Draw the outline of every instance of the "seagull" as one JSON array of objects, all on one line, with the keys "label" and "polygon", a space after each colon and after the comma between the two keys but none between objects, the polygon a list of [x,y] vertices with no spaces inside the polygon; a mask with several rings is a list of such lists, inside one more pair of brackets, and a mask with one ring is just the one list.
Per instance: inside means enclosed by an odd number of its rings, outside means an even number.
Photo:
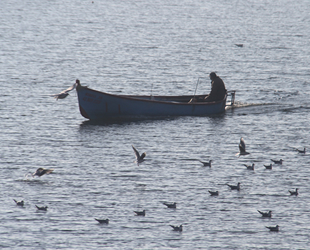
[{"label": "seagull", "polygon": [[271,159],[271,161],[272,161],[276,164],[282,165],[283,161],[282,159],[279,160],[275,160]]},{"label": "seagull", "polygon": [[263,217],[267,217],[271,218],[272,214],[272,211],[266,212],[262,212],[258,210],[257,210],[262,216]]},{"label": "seagull", "polygon": [[296,188],[295,191],[290,191],[289,189],[290,195],[294,195],[297,196],[298,194],[298,189],[300,188]]},{"label": "seagull", "polygon": [[132,146],[132,147],[135,153],[136,157],[136,161],[135,161],[139,167],[139,163],[142,163],[143,162],[146,155],[146,154],[145,152],[140,155],[139,153],[133,145]]},{"label": "seagull", "polygon": [[137,216],[145,216],[145,211],[147,210],[142,210],[144,211],[133,211],[135,212]]},{"label": "seagull", "polygon": [[278,232],[279,230],[279,226],[278,225],[274,227],[265,227],[267,228],[271,231],[273,231]]},{"label": "seagull", "polygon": [[178,204],[176,202],[172,203],[168,203],[164,202],[163,204],[167,206],[169,208],[176,208],[176,204]]},{"label": "seagull", "polygon": [[253,163],[254,164],[250,165],[242,164],[249,170],[254,170],[254,168],[255,164]]},{"label": "seagull", "polygon": [[247,155],[251,153],[246,152],[246,148],[245,143],[243,138],[240,139],[239,148],[239,153],[235,154],[238,155],[239,155],[239,157],[242,155]]},{"label": "seagull", "polygon": [[266,169],[272,169],[272,164],[268,165],[264,165]]},{"label": "seagull", "polygon": [[47,211],[48,206],[44,206],[40,207],[36,205],[35,205],[38,210]]},{"label": "seagull", "polygon": [[53,96],[56,100],[60,99],[63,99],[67,97],[69,95],[68,91],[69,92],[76,88],[76,87],[79,82],[79,80],[76,80],[76,83],[72,85],[72,86],[67,89],[63,91],[58,94],[52,95],[52,98]]},{"label": "seagull", "polygon": [[36,176],[36,175],[40,177],[45,174],[49,174],[54,171],[52,170],[54,169],[50,169],[38,168],[35,173],[32,174],[33,177]]},{"label": "seagull", "polygon": [[203,165],[203,166],[208,167],[212,168],[211,167],[212,160],[209,160],[209,162],[203,162],[199,160]]},{"label": "seagull", "polygon": [[219,191],[210,191],[209,189],[208,193],[209,192],[211,196],[218,196],[219,195]]},{"label": "seagull", "polygon": [[95,220],[99,222],[101,224],[109,224],[109,219],[96,219],[95,217]]},{"label": "seagull", "polygon": [[242,183],[238,182],[238,183],[235,187],[235,185],[226,184],[232,189],[230,190],[236,190],[240,191],[240,184]]},{"label": "seagull", "polygon": [[183,226],[182,225],[178,226],[169,225],[173,228],[173,231],[177,231],[182,232],[183,228]]},{"label": "seagull", "polygon": [[24,201],[23,200],[21,201],[17,201],[14,199],[13,199],[15,202],[17,206],[19,206],[23,207],[24,205]]},{"label": "seagull", "polygon": [[303,150],[295,149],[295,150],[299,152],[297,153],[301,153],[305,154],[306,152],[306,148],[305,148]]}]

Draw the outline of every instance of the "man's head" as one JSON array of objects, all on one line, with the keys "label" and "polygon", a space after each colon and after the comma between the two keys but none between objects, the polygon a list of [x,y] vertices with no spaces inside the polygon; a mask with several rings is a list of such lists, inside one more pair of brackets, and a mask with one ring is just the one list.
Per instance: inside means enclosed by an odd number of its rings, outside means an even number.
[{"label": "man's head", "polygon": [[213,80],[217,77],[217,76],[215,72],[211,72],[209,75],[210,79]]}]

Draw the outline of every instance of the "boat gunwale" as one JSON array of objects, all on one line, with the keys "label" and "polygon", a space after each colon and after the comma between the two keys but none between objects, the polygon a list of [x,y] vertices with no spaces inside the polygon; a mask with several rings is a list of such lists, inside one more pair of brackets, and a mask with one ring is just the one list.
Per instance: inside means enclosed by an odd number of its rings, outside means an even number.
[{"label": "boat gunwale", "polygon": [[[152,97],[155,98],[172,98],[170,99],[184,97],[192,98],[195,95],[187,95],[173,96],[155,95],[157,96],[151,95],[121,95],[108,93],[96,90],[89,88],[86,86],[81,86],[81,85],[75,89],[77,90],[75,91],[79,91],[80,88],[84,88],[91,91],[96,92],[96,93],[106,95],[117,98],[121,98],[129,100],[141,101],[145,102],[160,103],[174,105],[212,105],[216,104],[221,103],[224,101],[226,102],[227,97],[227,93],[225,96],[222,100],[218,101],[208,102],[194,102],[190,103],[188,102],[168,101],[170,100],[165,101],[152,99]],[[195,97],[203,97],[207,95],[205,95],[196,95]],[[143,99],[145,98],[151,98],[149,99]]]}]

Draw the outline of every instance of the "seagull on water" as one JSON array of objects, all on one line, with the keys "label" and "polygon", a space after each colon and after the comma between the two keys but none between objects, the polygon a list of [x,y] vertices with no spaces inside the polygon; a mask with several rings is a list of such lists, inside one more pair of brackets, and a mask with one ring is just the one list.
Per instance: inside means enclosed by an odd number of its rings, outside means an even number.
[{"label": "seagull on water", "polygon": [[253,163],[254,164],[250,165],[242,164],[249,170],[254,170],[254,168],[255,164]]},{"label": "seagull on water", "polygon": [[264,165],[266,169],[272,169],[272,164],[268,165]]},{"label": "seagull on water", "polygon": [[173,231],[177,231],[182,232],[183,228],[183,226],[182,225],[178,226],[169,225],[173,228]]},{"label": "seagull on water", "polygon": [[22,200],[23,201],[18,201],[14,199],[13,199],[15,202],[17,206],[19,206],[23,207],[24,205],[24,201]]},{"label": "seagull on water", "polygon": [[278,232],[279,230],[279,226],[278,225],[274,227],[270,226],[271,227],[265,227],[267,228],[271,231]]},{"label": "seagull on water", "polygon": [[70,94],[67,92],[69,92],[76,88],[76,87],[79,82],[79,80],[76,80],[76,83],[72,85],[72,86],[67,89],[63,91],[58,94],[52,95],[56,100],[61,99],[67,98],[66,97]]},{"label": "seagull on water", "polygon": [[135,212],[137,216],[145,216],[145,211],[147,210],[142,210],[144,211],[134,211],[134,214]]},{"label": "seagull on water", "polygon": [[54,169],[50,169],[38,168],[35,173],[32,174],[33,177],[36,176],[36,175],[40,177],[45,174],[49,174],[54,171],[52,170]]},{"label": "seagull on water", "polygon": [[35,205],[38,210],[47,211],[48,206],[44,206],[40,207],[36,205]]},{"label": "seagull on water", "polygon": [[203,166],[208,167],[212,168],[211,167],[212,160],[209,160],[209,162],[204,162],[199,160],[199,163],[200,161],[203,165]]},{"label": "seagull on water", "polygon": [[282,159],[279,160],[275,160],[271,159],[271,161],[272,161],[276,164],[282,165],[283,161]]},{"label": "seagull on water", "polygon": [[299,153],[305,154],[306,152],[306,148],[305,148],[302,150],[300,150],[296,148],[295,150]]},{"label": "seagull on water", "polygon": [[140,155],[139,153],[133,145],[132,146],[132,147],[134,151],[136,157],[136,161],[135,161],[139,167],[139,163],[142,163],[143,162],[146,155],[146,154],[145,152]]},{"label": "seagull on water", "polygon": [[167,206],[169,208],[176,208],[176,204],[178,204],[176,202],[172,203],[170,203],[164,202],[163,204]]},{"label": "seagull on water", "polygon": [[263,217],[267,217],[271,218],[272,216],[272,211],[264,212],[260,212],[262,211],[257,210],[262,216]]},{"label": "seagull on water", "polygon": [[208,192],[209,192],[211,196],[218,196],[219,195],[219,191],[212,191],[208,190]]},{"label": "seagull on water", "polygon": [[239,155],[239,157],[242,155],[247,155],[251,153],[246,152],[246,148],[245,143],[243,138],[240,139],[239,148],[239,153],[235,154],[238,155]]},{"label": "seagull on water", "polygon": [[95,217],[95,220],[99,222],[101,224],[109,224],[109,219],[96,219]]},{"label": "seagull on water", "polygon": [[238,183],[235,187],[235,185],[226,184],[232,189],[230,190],[235,190],[240,191],[240,184],[242,183],[238,182]]},{"label": "seagull on water", "polygon": [[294,195],[297,196],[298,194],[298,192],[299,188],[296,188],[295,191],[293,191],[289,190],[290,194],[290,195]]}]

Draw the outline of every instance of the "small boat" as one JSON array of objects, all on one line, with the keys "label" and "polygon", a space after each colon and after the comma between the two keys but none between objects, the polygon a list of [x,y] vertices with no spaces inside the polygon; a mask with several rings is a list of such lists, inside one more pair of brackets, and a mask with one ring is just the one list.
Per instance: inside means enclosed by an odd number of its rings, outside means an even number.
[{"label": "small boat", "polygon": [[[229,91],[223,100],[214,102],[189,102],[193,97],[193,95],[176,96],[130,95],[115,95],[94,90],[80,84],[79,79],[76,82],[76,88],[78,99],[80,112],[82,116],[90,120],[101,121],[105,121],[117,119],[150,118],[155,118],[171,116],[205,116],[223,113],[228,105],[226,105],[227,96],[231,95],[231,101],[229,106],[234,104],[235,91]],[[198,95],[197,97],[203,97],[206,95]]]}]

